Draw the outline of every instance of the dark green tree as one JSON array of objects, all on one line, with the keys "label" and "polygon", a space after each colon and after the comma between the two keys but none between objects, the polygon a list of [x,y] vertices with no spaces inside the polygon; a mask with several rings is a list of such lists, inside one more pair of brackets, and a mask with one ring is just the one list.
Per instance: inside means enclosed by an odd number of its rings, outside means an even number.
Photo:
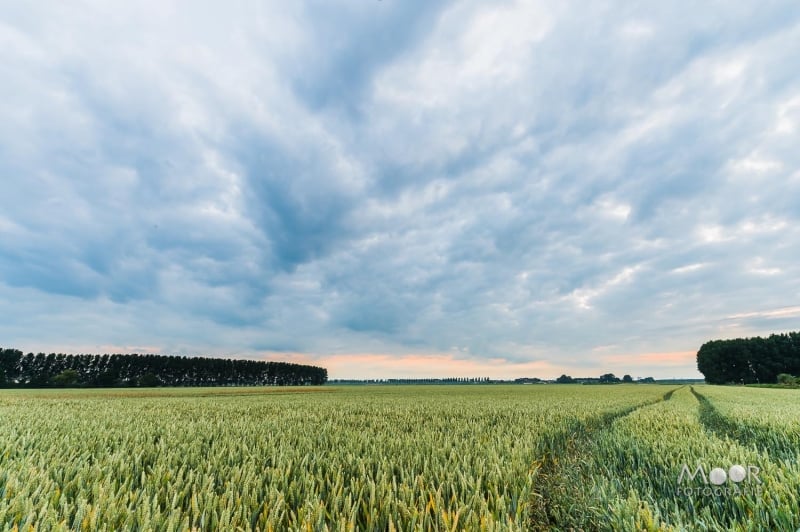
[{"label": "dark green tree", "polygon": [[65,369],[51,379],[53,384],[57,386],[65,387],[74,386],[79,383],[79,376],[78,372],[73,369]]},{"label": "dark green tree", "polygon": [[161,382],[155,374],[150,372],[141,376],[138,380],[138,385],[141,387],[155,387],[160,386]]},{"label": "dark green tree", "polygon": [[0,370],[8,383],[18,386],[60,386],[76,384],[91,386],[126,386],[149,385],[179,386],[258,385],[320,385],[327,382],[327,369],[319,367],[272,361],[218,359],[201,357],[108,354],[102,355],[27,354],[23,356],[20,351],[0,349]]}]

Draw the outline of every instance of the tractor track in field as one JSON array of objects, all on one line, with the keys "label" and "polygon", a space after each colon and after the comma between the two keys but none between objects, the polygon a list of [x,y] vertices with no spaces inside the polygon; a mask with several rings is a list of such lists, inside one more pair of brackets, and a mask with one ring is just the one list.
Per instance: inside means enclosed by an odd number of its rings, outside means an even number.
[{"label": "tractor track in field", "polygon": [[734,440],[745,448],[754,448],[760,452],[767,453],[770,458],[787,461],[793,461],[797,459],[797,448],[795,444],[780,434],[768,429],[745,423],[737,423],[718,411],[711,401],[691,386],[690,390],[698,402],[698,410],[700,422],[707,431],[722,439],[727,438]]},{"label": "tractor track in field", "polygon": [[[529,529],[535,531],[564,530],[563,524],[558,517],[559,502],[573,498],[570,494],[574,489],[573,479],[565,471],[566,466],[580,461],[580,457],[586,453],[592,441],[593,436],[602,431],[608,430],[613,422],[626,416],[642,408],[670,400],[674,392],[684,386],[680,386],[667,392],[660,398],[633,406],[620,411],[591,416],[583,421],[576,421],[566,428],[549,435],[543,439],[539,453],[538,468],[529,517]],[[566,530],[575,530],[573,527]]]}]

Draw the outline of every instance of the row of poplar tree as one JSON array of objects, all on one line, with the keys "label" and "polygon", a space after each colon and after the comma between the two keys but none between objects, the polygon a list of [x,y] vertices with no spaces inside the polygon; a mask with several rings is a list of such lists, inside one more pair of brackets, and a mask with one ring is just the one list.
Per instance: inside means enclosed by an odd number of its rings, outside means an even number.
[{"label": "row of poplar tree", "polygon": [[20,350],[0,348],[0,386],[13,387],[79,386],[96,387],[157,386],[234,386],[283,385],[319,385],[327,382],[327,369],[319,367],[283,362],[198,357],[128,354],[80,355],[64,354],[23,354]]}]

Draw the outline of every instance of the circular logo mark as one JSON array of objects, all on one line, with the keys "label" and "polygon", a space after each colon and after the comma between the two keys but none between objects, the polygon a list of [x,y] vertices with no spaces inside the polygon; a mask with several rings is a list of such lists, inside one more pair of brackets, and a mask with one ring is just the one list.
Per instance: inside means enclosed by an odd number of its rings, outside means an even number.
[{"label": "circular logo mark", "polygon": [[709,473],[709,479],[712,484],[717,485],[721,485],[725,483],[727,479],[727,475],[724,469],[720,468],[713,468]]},{"label": "circular logo mark", "polygon": [[729,468],[728,475],[731,480],[736,483],[742,482],[746,477],[747,473],[745,468],[740,465],[734,465]]}]

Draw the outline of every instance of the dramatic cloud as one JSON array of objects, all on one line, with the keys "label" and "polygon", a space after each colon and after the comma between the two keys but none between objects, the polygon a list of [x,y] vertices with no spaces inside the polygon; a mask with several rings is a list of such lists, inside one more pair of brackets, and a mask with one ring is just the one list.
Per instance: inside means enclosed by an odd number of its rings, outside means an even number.
[{"label": "dramatic cloud", "polygon": [[793,67],[800,44],[800,5],[787,1],[697,5],[683,2],[635,6],[628,3],[423,1],[192,2],[85,3],[48,2],[0,7],[0,344],[25,350],[174,352],[294,359],[329,365],[332,377],[593,375],[608,371],[645,376],[696,376],[693,352],[707,339],[797,330],[800,284],[800,72]]}]

